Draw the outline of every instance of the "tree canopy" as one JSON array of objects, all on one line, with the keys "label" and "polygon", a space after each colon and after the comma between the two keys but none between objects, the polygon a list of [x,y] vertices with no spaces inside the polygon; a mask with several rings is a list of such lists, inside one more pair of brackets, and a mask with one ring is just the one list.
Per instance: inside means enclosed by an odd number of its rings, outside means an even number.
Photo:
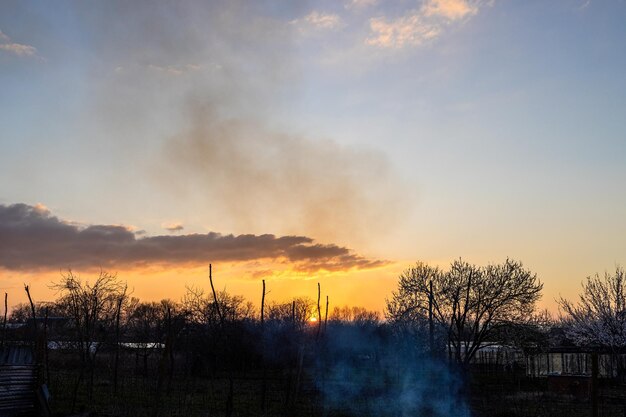
[{"label": "tree canopy", "polygon": [[626,348],[626,275],[623,268],[617,267],[615,273],[611,274],[607,273],[602,278],[597,274],[592,277],[588,277],[582,284],[582,292],[579,296],[578,304],[560,297],[559,304],[565,314],[564,318],[567,323],[567,336],[578,345],[605,347],[615,349]]},{"label": "tree canopy", "polygon": [[459,363],[468,364],[481,346],[502,342],[497,339],[498,329],[508,324],[524,322],[532,318],[536,302],[540,298],[543,285],[535,274],[524,268],[521,262],[509,259],[502,263],[479,266],[468,263],[459,259],[452,262],[449,269],[445,270],[418,261],[415,266],[404,271],[399,277],[398,288],[387,302],[386,317],[392,322],[423,322],[428,320],[430,310],[439,331],[443,331],[447,340],[449,354]]}]

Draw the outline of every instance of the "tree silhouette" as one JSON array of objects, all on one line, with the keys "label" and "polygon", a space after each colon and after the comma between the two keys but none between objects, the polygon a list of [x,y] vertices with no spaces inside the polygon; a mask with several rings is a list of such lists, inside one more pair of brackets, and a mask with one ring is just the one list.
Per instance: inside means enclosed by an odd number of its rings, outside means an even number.
[{"label": "tree silhouette", "polygon": [[598,274],[592,277],[587,277],[586,281],[582,283],[582,292],[579,296],[579,300],[576,304],[561,297],[558,301],[561,308],[564,312],[567,326],[566,335],[579,345],[596,346],[609,348],[615,350],[626,347],[626,275],[623,268],[617,267],[614,274],[606,273],[602,279]]},{"label": "tree silhouette", "polygon": [[501,343],[496,336],[500,334],[499,329],[509,324],[528,321],[532,317],[536,302],[540,297],[542,286],[536,275],[525,269],[521,263],[508,259],[503,263],[481,267],[459,260],[452,262],[449,270],[445,271],[421,262],[403,272],[399,278],[398,289],[387,303],[386,319],[397,323],[427,321],[429,316],[429,306],[432,306],[432,316],[438,325],[438,330],[446,335],[448,355],[459,364],[468,365],[479,349],[487,345]]}]

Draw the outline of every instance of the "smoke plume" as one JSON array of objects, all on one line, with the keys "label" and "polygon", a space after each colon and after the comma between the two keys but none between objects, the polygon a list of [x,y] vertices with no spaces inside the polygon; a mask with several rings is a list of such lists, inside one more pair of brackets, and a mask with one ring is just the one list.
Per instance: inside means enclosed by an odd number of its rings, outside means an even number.
[{"label": "smoke plume", "polygon": [[187,130],[168,141],[165,150],[167,165],[166,174],[176,185],[184,184],[188,193],[203,193],[207,205],[220,208],[219,212],[235,220],[237,227],[273,227],[266,219],[279,217],[282,228],[306,231],[325,238],[352,236],[358,237],[379,235],[389,228],[392,218],[390,211],[397,211],[398,203],[401,199],[393,185],[391,169],[383,155],[377,152],[347,148],[329,140],[315,140],[295,135],[273,131],[257,121],[220,117],[217,107],[210,103],[195,102],[190,107],[190,124]]}]

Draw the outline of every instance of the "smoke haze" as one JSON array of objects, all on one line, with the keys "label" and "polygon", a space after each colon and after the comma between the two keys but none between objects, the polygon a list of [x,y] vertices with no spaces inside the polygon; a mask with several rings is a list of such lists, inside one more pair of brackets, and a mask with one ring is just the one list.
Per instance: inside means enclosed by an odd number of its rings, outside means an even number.
[{"label": "smoke haze", "polygon": [[[400,181],[382,150],[348,146],[341,137],[319,137],[317,132],[302,131],[288,114],[291,105],[302,100],[309,68],[297,51],[302,35],[297,25],[290,23],[305,13],[308,6],[283,3],[260,6],[237,2],[204,2],[187,1],[174,4],[162,3],[148,11],[132,3],[102,4],[96,21],[90,10],[81,10],[81,18],[97,27],[90,40],[110,66],[106,75],[101,66],[90,69],[106,81],[97,89],[94,101],[103,125],[117,137],[110,140],[124,141],[125,152],[119,158],[136,157],[154,186],[173,204],[189,209],[225,229],[239,232],[305,234],[318,238],[361,243],[387,234],[407,205],[405,195],[400,192]],[[111,20],[101,19],[102,12]],[[107,21],[112,27],[101,27]]]},{"label": "smoke haze", "polygon": [[205,196],[207,205],[221,208],[220,212],[234,219],[240,227],[247,228],[264,224],[264,219],[278,217],[287,230],[304,230],[326,238],[336,238],[344,235],[363,236],[381,233],[390,226],[390,202],[398,203],[399,198],[390,185],[392,174],[385,158],[379,153],[346,148],[330,140],[314,140],[268,130],[261,124],[248,120],[220,118],[214,104],[196,103],[191,107],[191,122],[188,130],[166,142],[167,175],[177,184],[183,184],[187,193],[200,193]]}]

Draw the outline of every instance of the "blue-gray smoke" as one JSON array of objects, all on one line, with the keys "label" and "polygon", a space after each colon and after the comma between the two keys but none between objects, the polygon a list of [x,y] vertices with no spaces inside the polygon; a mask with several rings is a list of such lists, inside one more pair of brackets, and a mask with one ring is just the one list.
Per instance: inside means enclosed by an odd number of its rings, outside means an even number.
[{"label": "blue-gray smoke", "polygon": [[460,417],[469,416],[470,412],[461,395],[462,381],[444,360],[431,358],[425,347],[423,335],[409,332],[399,332],[389,326],[331,323],[319,342],[315,358],[315,381],[326,414],[333,416],[370,416],[419,417],[423,416],[444,417]]}]

